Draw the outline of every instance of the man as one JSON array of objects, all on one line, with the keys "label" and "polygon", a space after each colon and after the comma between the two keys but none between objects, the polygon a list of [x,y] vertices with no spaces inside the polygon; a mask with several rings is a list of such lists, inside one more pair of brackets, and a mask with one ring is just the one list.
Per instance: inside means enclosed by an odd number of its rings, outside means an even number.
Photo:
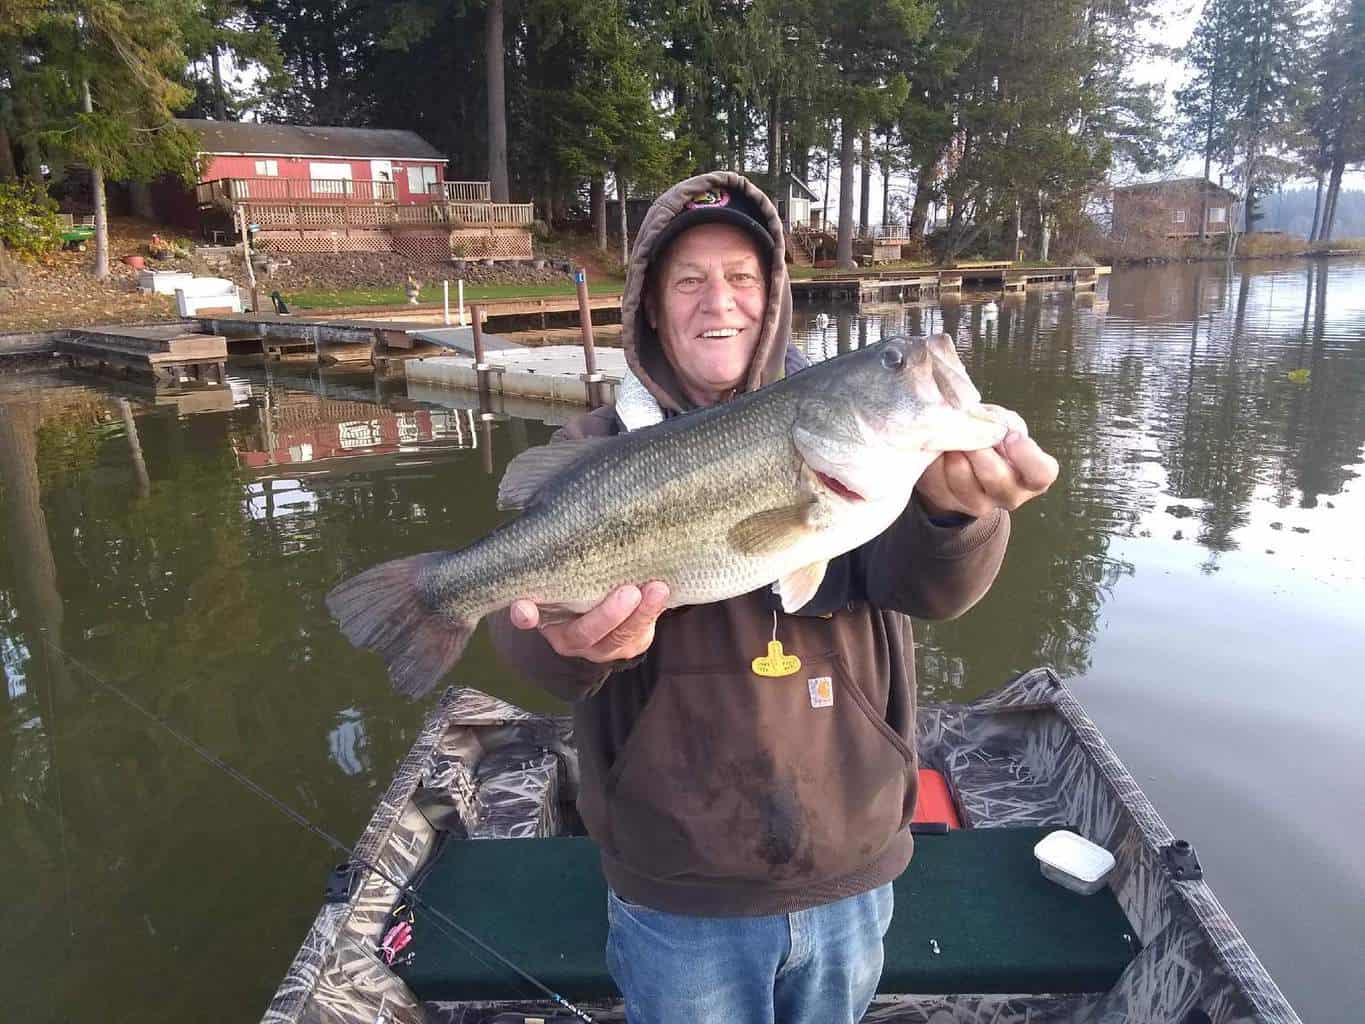
[{"label": "man", "polygon": [[[962,613],[985,593],[1003,560],[1011,509],[1046,489],[1056,477],[1056,462],[1026,437],[1010,436],[997,451],[945,454],[925,472],[905,513],[882,536],[832,562],[814,599],[792,615],[766,589],[716,604],[663,611],[669,591],[659,580],[619,588],[586,614],[566,623],[542,623],[535,604],[520,600],[493,620],[494,640],[504,658],[532,680],[573,701],[582,778],[578,809],[600,848],[610,891],[608,961],[632,1022],[834,1023],[858,1021],[875,994],[892,907],[891,882],[911,860],[912,840],[907,828],[916,798],[914,663],[908,615],[942,619]],[[805,363],[790,343],[791,301],[781,223],[767,197],[740,175],[718,172],[683,181],[655,202],[642,225],[628,272],[622,307],[622,342],[631,371],[616,404],[572,420],[557,437],[611,435],[717,403],[776,379]],[[801,672],[791,678],[759,678],[750,666],[774,635],[802,660]]]}]

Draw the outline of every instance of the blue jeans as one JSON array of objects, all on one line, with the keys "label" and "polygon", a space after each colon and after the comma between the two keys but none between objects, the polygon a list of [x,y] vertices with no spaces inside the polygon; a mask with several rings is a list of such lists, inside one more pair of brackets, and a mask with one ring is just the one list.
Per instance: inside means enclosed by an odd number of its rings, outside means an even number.
[{"label": "blue jeans", "polygon": [[770,916],[717,918],[675,915],[624,902],[609,891],[607,965],[624,997],[629,1024],[857,1024],[876,993],[883,965],[882,941],[892,918],[893,890],[889,884],[866,893],[807,910]]}]

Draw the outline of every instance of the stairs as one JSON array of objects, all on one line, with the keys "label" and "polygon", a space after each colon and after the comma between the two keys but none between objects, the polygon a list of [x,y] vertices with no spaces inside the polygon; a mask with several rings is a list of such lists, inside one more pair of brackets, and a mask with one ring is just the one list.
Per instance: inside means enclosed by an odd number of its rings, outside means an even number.
[{"label": "stairs", "polygon": [[813,267],[813,256],[807,245],[805,238],[798,238],[797,233],[799,229],[795,229],[786,233],[785,240],[788,262],[795,266],[806,267]]},{"label": "stairs", "polygon": [[199,245],[194,248],[194,254],[205,261],[208,265],[216,270],[225,271],[240,263],[241,257],[241,250],[239,246],[227,246]]}]

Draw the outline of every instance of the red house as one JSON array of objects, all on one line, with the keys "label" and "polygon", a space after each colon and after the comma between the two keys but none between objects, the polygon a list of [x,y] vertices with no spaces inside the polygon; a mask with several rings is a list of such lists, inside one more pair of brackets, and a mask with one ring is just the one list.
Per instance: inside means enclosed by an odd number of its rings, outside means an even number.
[{"label": "red house", "polygon": [[405,204],[428,202],[442,191],[446,158],[413,131],[322,126],[316,127],[177,118],[176,124],[193,132],[200,140],[201,183],[235,179],[246,183],[247,194],[241,198],[320,199],[327,201],[387,201]]},{"label": "red house", "polygon": [[283,252],[396,252],[432,258],[530,259],[533,212],[530,204],[492,204],[489,182],[448,182],[444,177],[446,158],[417,134],[408,130],[266,124],[177,118],[177,124],[198,136],[200,176],[192,201],[182,194],[179,208],[167,217],[216,241],[231,241],[244,221],[258,241]]}]

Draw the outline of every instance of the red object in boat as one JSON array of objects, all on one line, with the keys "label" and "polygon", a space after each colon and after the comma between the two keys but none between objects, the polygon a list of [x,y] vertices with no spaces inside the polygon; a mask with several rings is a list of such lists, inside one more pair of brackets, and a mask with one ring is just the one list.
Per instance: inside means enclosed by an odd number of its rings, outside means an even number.
[{"label": "red object in boat", "polygon": [[145,269],[145,258],[140,255],[131,254],[126,255],[122,258],[124,263],[135,269]]},{"label": "red object in boat", "polygon": [[960,829],[962,826],[945,778],[939,771],[920,767],[918,774],[919,781],[918,798],[912,822],[917,824],[934,823],[946,824],[950,829]]}]

